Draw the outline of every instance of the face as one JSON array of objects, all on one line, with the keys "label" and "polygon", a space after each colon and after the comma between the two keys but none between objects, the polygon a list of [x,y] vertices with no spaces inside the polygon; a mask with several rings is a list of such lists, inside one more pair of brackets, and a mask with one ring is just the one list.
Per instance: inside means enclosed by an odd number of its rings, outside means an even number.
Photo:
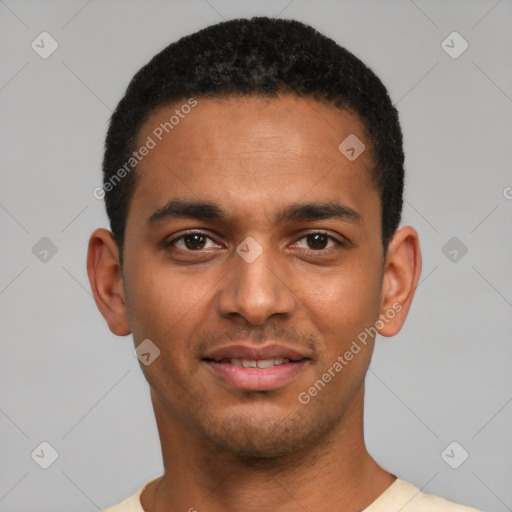
[{"label": "face", "polygon": [[[316,442],[341,425],[362,400],[363,384],[373,348],[372,336],[362,345],[360,334],[375,323],[388,307],[387,293],[382,243],[380,197],[370,178],[371,146],[357,117],[328,104],[289,95],[274,99],[255,97],[216,99],[197,98],[197,105],[159,142],[154,130],[169,119],[179,105],[168,106],[153,113],[139,133],[139,147],[151,137],[157,144],[143,160],[127,217],[124,248],[123,293],[126,317],[136,345],[149,338],[161,353],[149,366],[140,365],[150,385],[157,416],[224,452],[253,457],[281,455]],[[352,133],[367,146],[360,156],[351,162],[337,147]]]}]

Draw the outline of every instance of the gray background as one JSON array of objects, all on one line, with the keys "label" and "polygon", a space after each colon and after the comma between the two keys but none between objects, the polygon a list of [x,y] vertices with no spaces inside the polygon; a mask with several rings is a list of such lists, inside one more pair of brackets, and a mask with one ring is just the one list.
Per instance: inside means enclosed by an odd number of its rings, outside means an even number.
[{"label": "gray background", "polygon": [[[0,195],[2,262],[0,269],[0,298],[2,337],[0,396],[0,512],[94,510],[119,502],[162,471],[160,448],[147,385],[134,355],[132,338],[112,336],[92,299],[85,266],[88,237],[97,226],[109,227],[102,202],[93,198],[92,190],[101,183],[100,165],[107,121],[133,74],[160,49],[181,36],[225,19],[263,14],[306,21],[352,51],[381,77],[399,110],[404,134],[408,177],[403,224],[412,224],[420,234],[424,260],[421,282],[406,325],[396,338],[379,338],[367,381],[366,438],[371,453],[386,468],[427,491],[492,512],[512,510],[512,345],[512,273],[511,269],[512,157],[512,4],[510,0],[454,1],[270,1],[250,2],[228,0],[154,1],[38,1],[0,0],[1,75],[0,79],[2,184]],[[50,58],[42,59],[30,45],[45,30],[60,44]],[[30,455],[45,440],[60,455],[48,469],[42,469]],[[470,44],[457,59],[448,55],[440,44],[455,30]],[[45,254],[43,236],[51,240],[58,252]],[[446,459],[440,455],[453,440],[459,443]],[[470,457],[456,469],[449,467],[460,462],[465,449]],[[460,40],[448,44],[460,50]],[[457,236],[454,247],[445,243]],[[469,250],[462,257],[461,243]]]}]

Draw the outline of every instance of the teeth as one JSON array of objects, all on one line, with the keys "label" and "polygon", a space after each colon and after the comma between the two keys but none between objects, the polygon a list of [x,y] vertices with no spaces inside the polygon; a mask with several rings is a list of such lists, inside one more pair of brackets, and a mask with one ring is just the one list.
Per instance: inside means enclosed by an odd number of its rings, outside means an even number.
[{"label": "teeth", "polygon": [[234,358],[229,359],[229,363],[235,366],[249,368],[270,368],[274,366],[289,363],[291,359],[285,358],[280,358],[261,360],[246,360]]},{"label": "teeth", "polygon": [[268,360],[259,360],[257,363],[257,367],[260,368],[269,368],[274,366],[275,362],[275,360],[270,359]]}]

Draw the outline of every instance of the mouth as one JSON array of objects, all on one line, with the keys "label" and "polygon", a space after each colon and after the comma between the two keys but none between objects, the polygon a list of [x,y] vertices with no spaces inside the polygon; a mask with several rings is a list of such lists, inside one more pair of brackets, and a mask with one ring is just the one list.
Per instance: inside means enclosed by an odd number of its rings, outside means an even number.
[{"label": "mouth", "polygon": [[279,366],[285,364],[299,362],[295,360],[293,361],[287,358],[281,358],[259,359],[261,360],[254,359],[250,359],[232,358],[220,360],[210,359],[206,359],[204,360],[217,363],[230,364],[237,367],[250,368],[257,368],[262,369],[271,368],[275,366]]},{"label": "mouth", "polygon": [[269,391],[283,387],[305,369],[311,359],[291,350],[280,347],[269,347],[264,350],[256,350],[238,346],[218,352],[217,355],[211,355],[202,359],[202,361],[210,371],[226,385],[233,388],[246,391]]}]

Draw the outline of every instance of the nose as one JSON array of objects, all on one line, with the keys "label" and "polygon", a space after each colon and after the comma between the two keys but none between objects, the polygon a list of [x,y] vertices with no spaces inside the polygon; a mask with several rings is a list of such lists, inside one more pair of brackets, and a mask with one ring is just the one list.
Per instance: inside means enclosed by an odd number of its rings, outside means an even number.
[{"label": "nose", "polygon": [[[262,325],[271,317],[278,314],[288,317],[292,314],[296,306],[296,297],[293,292],[293,282],[290,273],[279,259],[279,255],[273,254],[272,249],[251,239],[248,245],[240,244],[237,253],[233,254],[232,260],[233,268],[227,274],[217,295],[217,306],[220,315],[226,318],[242,317],[248,322],[254,325]],[[260,253],[256,258],[252,259],[257,253]]]}]

